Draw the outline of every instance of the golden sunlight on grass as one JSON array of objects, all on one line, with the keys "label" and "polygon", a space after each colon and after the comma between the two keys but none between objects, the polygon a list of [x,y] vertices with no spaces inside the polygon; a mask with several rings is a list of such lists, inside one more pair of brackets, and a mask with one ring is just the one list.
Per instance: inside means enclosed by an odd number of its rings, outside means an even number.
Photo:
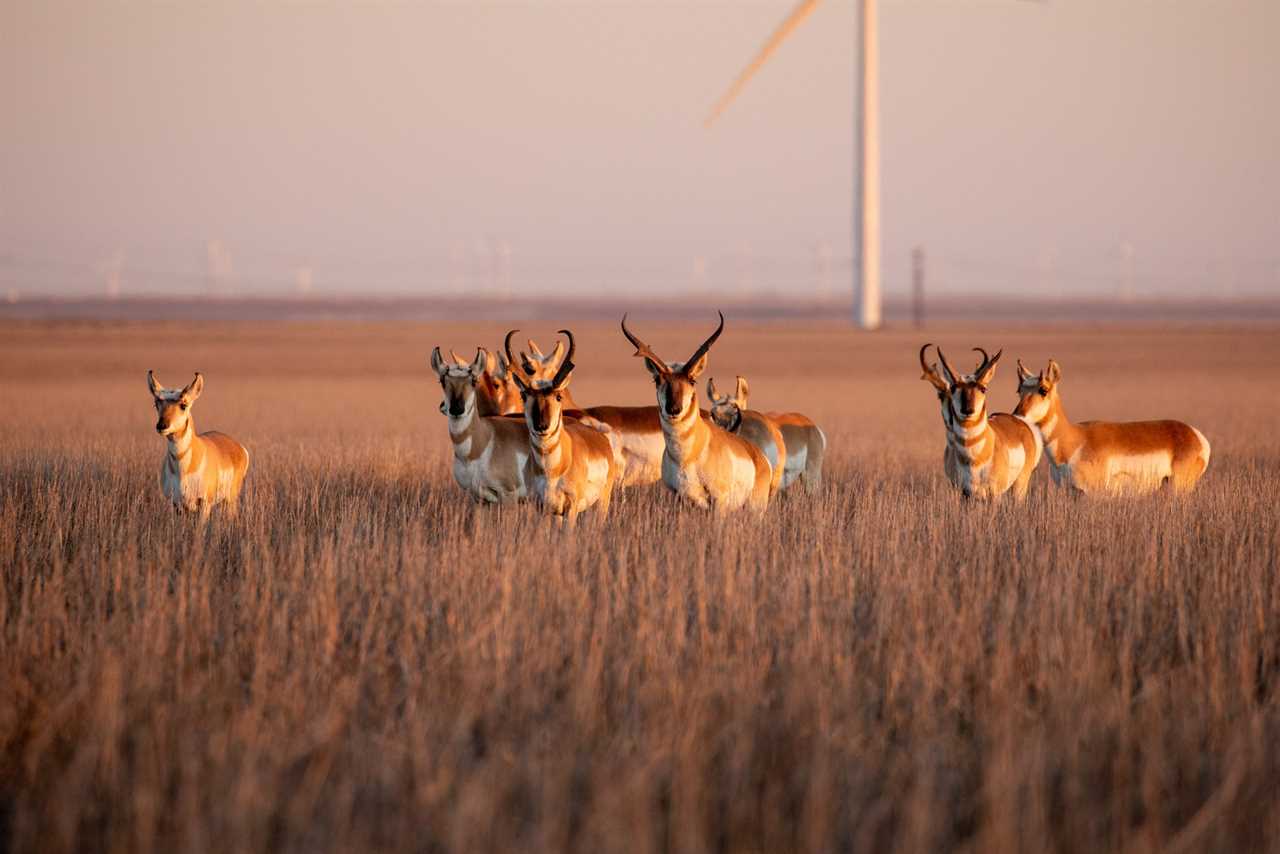
[{"label": "golden sunlight on grass", "polygon": [[[678,506],[662,487],[619,494],[608,522],[559,531],[529,507],[500,510],[472,506],[452,482],[438,388],[425,362],[431,347],[498,346],[503,330],[495,326],[7,325],[0,339],[0,849],[19,851],[925,851],[1246,851],[1280,840],[1280,438],[1274,381],[1259,379],[1280,354],[1275,331],[930,331],[956,361],[973,344],[1007,351],[992,393],[996,410],[1013,406],[1013,356],[1039,368],[1050,355],[1063,363],[1063,399],[1072,418],[1178,417],[1203,429],[1215,449],[1208,473],[1187,499],[1075,500],[1037,473],[1024,505],[964,503],[942,478],[943,430],[932,390],[918,379],[918,334],[733,325],[732,317],[707,375],[750,377],[754,406],[810,413],[830,440],[822,494],[785,494],[765,515],[716,518]],[[196,427],[230,432],[252,455],[241,517],[202,525],[163,506],[157,480],[163,452],[144,379],[148,367],[170,386],[206,374]],[[614,326],[582,326],[573,395],[583,403],[651,403],[652,383]],[[685,358],[713,323],[670,327],[633,320],[658,353]],[[548,341],[557,323],[525,330]]]}]

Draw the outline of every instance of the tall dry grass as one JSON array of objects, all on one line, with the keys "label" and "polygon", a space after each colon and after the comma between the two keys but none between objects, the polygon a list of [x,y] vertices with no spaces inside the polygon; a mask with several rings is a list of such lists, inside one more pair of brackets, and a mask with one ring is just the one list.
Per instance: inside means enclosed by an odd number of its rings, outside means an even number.
[{"label": "tall dry grass", "polygon": [[[788,494],[764,517],[713,518],[677,506],[661,488],[624,493],[607,523],[557,531],[530,509],[492,510],[466,504],[450,479],[437,390],[424,369],[429,347],[496,339],[500,328],[244,326],[6,326],[0,347],[0,847],[16,851],[725,851],[854,850],[1263,851],[1280,845],[1280,520],[1280,452],[1274,384],[1253,372],[1280,351],[1272,331],[938,332],[952,357],[970,343],[1064,363],[1064,398],[1073,417],[1167,415],[1196,422],[1215,444],[1209,475],[1188,499],[1077,500],[1050,489],[1042,471],[1024,505],[963,503],[941,477],[942,432],[933,395],[913,367],[917,335],[731,326],[710,360],[718,378],[747,373],[759,406],[803,409],[820,418],[832,443],[821,495]],[[203,525],[165,510],[156,484],[162,452],[143,380],[148,366],[174,384],[198,367],[208,377],[196,424],[237,435],[253,454],[243,514]],[[645,402],[652,385],[612,328],[582,328],[574,393],[583,401]],[[692,348],[701,326],[651,332],[659,353]],[[1012,403],[1011,363],[997,381],[997,403]]]}]

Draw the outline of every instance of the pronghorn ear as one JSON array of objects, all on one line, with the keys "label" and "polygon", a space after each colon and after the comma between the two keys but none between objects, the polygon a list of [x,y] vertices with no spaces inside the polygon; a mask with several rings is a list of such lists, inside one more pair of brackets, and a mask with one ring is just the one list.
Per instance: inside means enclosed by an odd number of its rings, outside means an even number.
[{"label": "pronghorn ear", "polygon": [[448,367],[442,358],[440,349],[438,346],[433,349],[430,360],[432,368],[438,376],[443,377],[447,371]]},{"label": "pronghorn ear", "polygon": [[193,381],[186,387],[182,391],[181,398],[188,406],[194,403],[199,397],[203,391],[204,381],[201,373],[196,372]]},{"label": "pronghorn ear", "polygon": [[492,357],[491,373],[497,378],[504,381],[508,378],[509,369],[505,358],[502,354],[498,354]]},{"label": "pronghorn ear", "polygon": [[704,354],[695,361],[685,366],[682,372],[691,380],[696,380],[699,375],[706,369],[708,362],[708,354]]},{"label": "pronghorn ear", "polygon": [[1061,378],[1061,370],[1059,365],[1055,360],[1050,359],[1047,367],[1042,376],[1052,384],[1057,384]]},{"label": "pronghorn ear", "polygon": [[735,397],[737,405],[742,409],[746,409],[749,393],[749,386],[747,380],[741,376],[737,376],[736,381]]},{"label": "pronghorn ear", "polygon": [[707,384],[707,394],[710,401],[716,404],[719,400],[719,397],[716,392],[716,386],[715,388],[714,378],[709,378]]},{"label": "pronghorn ear", "polygon": [[558,339],[550,355],[546,357],[544,361],[551,364],[558,365],[564,353],[564,342]]},{"label": "pronghorn ear", "polygon": [[483,374],[487,367],[488,363],[488,354],[482,347],[478,347],[475,359],[469,364],[468,369],[473,380],[478,378]]},{"label": "pronghorn ear", "polygon": [[163,389],[163,388],[154,377],[153,372],[149,369],[147,373],[148,387],[154,398],[159,398]]},{"label": "pronghorn ear", "polygon": [[987,363],[986,370],[977,378],[978,382],[985,386],[989,384],[994,376],[998,363],[1002,355],[1002,349]]}]

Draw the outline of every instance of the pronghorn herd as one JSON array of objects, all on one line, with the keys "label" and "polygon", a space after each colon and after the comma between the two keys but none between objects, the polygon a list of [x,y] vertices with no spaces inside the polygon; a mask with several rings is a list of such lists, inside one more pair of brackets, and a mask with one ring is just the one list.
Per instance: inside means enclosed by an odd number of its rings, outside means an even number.
[{"label": "pronghorn herd", "polygon": [[[719,394],[713,379],[707,379],[709,411],[698,404],[698,380],[707,368],[709,352],[724,330],[723,313],[715,330],[684,362],[667,362],[628,328],[624,315],[620,328],[654,381],[656,405],[580,407],[569,392],[577,346],[571,330],[547,353],[529,339],[528,352],[512,353],[513,329],[496,356],[479,346],[472,361],[434,348],[429,361],[442,389],[441,413],[447,417],[455,482],[477,502],[500,505],[530,500],[547,513],[571,522],[592,507],[605,519],[615,490],[660,481],[692,506],[723,512],[744,508],[763,512],[775,495],[799,482],[810,492],[820,488],[827,440],[822,430],[804,414],[748,409],[748,380],[738,375],[732,394]],[[992,356],[975,347],[982,359],[971,373],[958,372],[938,347],[938,362],[928,364],[929,343],[918,352],[922,375],[936,390],[946,434],[944,470],[948,480],[967,498],[1024,497],[1042,455],[1055,483],[1080,493],[1124,495],[1170,486],[1175,492],[1190,491],[1207,468],[1211,447],[1201,431],[1177,421],[1115,422],[1069,422],[1060,397],[1061,367],[1053,360],[1036,375],[1017,362],[1019,400],[1013,413],[988,413],[987,396],[1003,351]],[[221,502],[234,514],[249,463],[246,448],[222,432],[195,433],[191,409],[205,387],[200,373],[183,389],[165,389],[148,370],[147,378],[158,416],[156,429],[168,442],[160,479],[163,496],[177,509],[207,513]]]}]

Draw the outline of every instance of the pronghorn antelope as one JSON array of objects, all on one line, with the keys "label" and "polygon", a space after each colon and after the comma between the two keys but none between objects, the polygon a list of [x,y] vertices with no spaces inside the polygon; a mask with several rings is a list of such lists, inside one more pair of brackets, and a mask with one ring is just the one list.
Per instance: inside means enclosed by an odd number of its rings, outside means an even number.
[{"label": "pronghorn antelope", "polygon": [[948,479],[967,497],[996,498],[1012,488],[1015,497],[1021,499],[1026,495],[1029,481],[1040,459],[1042,446],[1035,428],[1021,416],[1004,413],[986,414],[986,394],[1003,351],[990,358],[982,348],[975,348],[982,356],[982,362],[972,374],[961,374],[954,370],[939,347],[937,351],[947,378],[940,376],[936,362],[931,368],[925,361],[925,353],[931,345],[927,344],[920,349],[921,378],[931,383],[937,391],[947,432],[947,446],[944,455],[944,466]]},{"label": "pronghorn antelope", "polygon": [[[581,511],[596,505],[601,519],[607,516],[613,490],[618,478],[619,467],[607,425],[588,419],[589,423],[566,417],[565,412],[568,386],[574,366],[575,343],[571,331],[559,330],[569,341],[568,352],[560,362],[555,374],[549,379],[525,378],[519,370],[511,372],[521,391],[530,457],[529,492],[545,511],[573,522]],[[507,340],[507,358],[510,364],[516,364],[509,350],[509,334]]]},{"label": "pronghorn antelope", "polygon": [[448,418],[448,430],[454,453],[453,474],[458,484],[478,501],[484,503],[509,503],[526,498],[529,470],[529,441],[523,420],[513,417],[480,415],[478,389],[489,363],[488,353],[482,348],[478,348],[476,358],[470,365],[462,366],[444,361],[437,346],[432,352],[431,364],[441,384],[443,395],[441,410]]},{"label": "pronghorn antelope", "polygon": [[1190,490],[1206,470],[1210,455],[1210,443],[1199,430],[1184,423],[1170,420],[1137,422],[1068,421],[1058,390],[1062,371],[1056,361],[1050,360],[1044,371],[1033,375],[1018,361],[1018,391],[1020,399],[1014,412],[1035,424],[1044,443],[1054,482],[1084,493],[1126,493],[1151,491],[1168,483],[1178,493]]},{"label": "pronghorn antelope", "polygon": [[647,345],[629,331],[622,318],[622,331],[644,361],[655,382],[659,414],[665,441],[665,450],[662,461],[662,478],[667,487],[697,506],[724,511],[748,505],[757,510],[764,510],[769,500],[772,471],[764,454],[748,441],[722,429],[701,413],[697,401],[696,379],[706,367],[708,351],[723,331],[724,319],[721,313],[719,326],[685,363],[666,363]]},{"label": "pronghorn antelope", "polygon": [[[783,469],[780,473],[780,489],[786,489],[798,480],[802,480],[807,490],[814,490],[821,486],[822,467],[826,446],[825,433],[811,420],[798,412],[755,412],[777,428],[782,438],[782,446],[785,450]],[[745,378],[738,376],[734,396],[722,399],[719,415],[713,407],[713,415],[719,424],[732,432],[737,432],[725,424],[732,423],[735,411],[746,413],[749,393],[749,387]],[[708,394],[714,394],[709,383]]]},{"label": "pronghorn antelope", "polygon": [[[625,487],[650,485],[662,479],[662,461],[667,446],[657,406],[601,406],[579,409],[565,389],[564,408],[569,415],[588,417],[609,426],[620,465],[618,486]],[[528,340],[533,357],[520,353],[518,359],[509,356],[507,364],[515,371],[524,370],[527,377],[544,380],[557,364],[563,349],[559,341],[550,354],[544,355],[533,341]],[[512,330],[507,335],[504,347],[509,353],[511,340],[518,330]]]},{"label": "pronghorn antelope", "polygon": [[760,412],[746,409],[747,384],[745,379],[739,375],[734,395],[718,395],[713,378],[708,378],[707,389],[712,420],[720,427],[751,442],[764,454],[770,465],[772,473],[770,488],[771,494],[776,494],[782,487],[787,454],[784,437],[776,424]]},{"label": "pronghorn antelope", "polygon": [[202,393],[204,382],[202,374],[196,373],[192,382],[183,389],[166,389],[159,384],[152,371],[148,371],[147,379],[157,412],[156,431],[167,439],[168,449],[161,471],[160,481],[163,494],[179,509],[200,512],[207,517],[215,503],[226,502],[228,512],[233,515],[238,511],[238,501],[249,462],[248,452],[240,443],[220,432],[196,433],[190,409]]},{"label": "pronghorn antelope", "polygon": [[[523,411],[519,388],[512,379],[505,360],[486,351],[484,370],[476,382],[477,412],[480,416],[489,416],[513,414],[518,415]],[[456,367],[469,368],[471,363],[450,349],[449,353]],[[442,400],[441,409],[443,414],[445,405]]]}]

